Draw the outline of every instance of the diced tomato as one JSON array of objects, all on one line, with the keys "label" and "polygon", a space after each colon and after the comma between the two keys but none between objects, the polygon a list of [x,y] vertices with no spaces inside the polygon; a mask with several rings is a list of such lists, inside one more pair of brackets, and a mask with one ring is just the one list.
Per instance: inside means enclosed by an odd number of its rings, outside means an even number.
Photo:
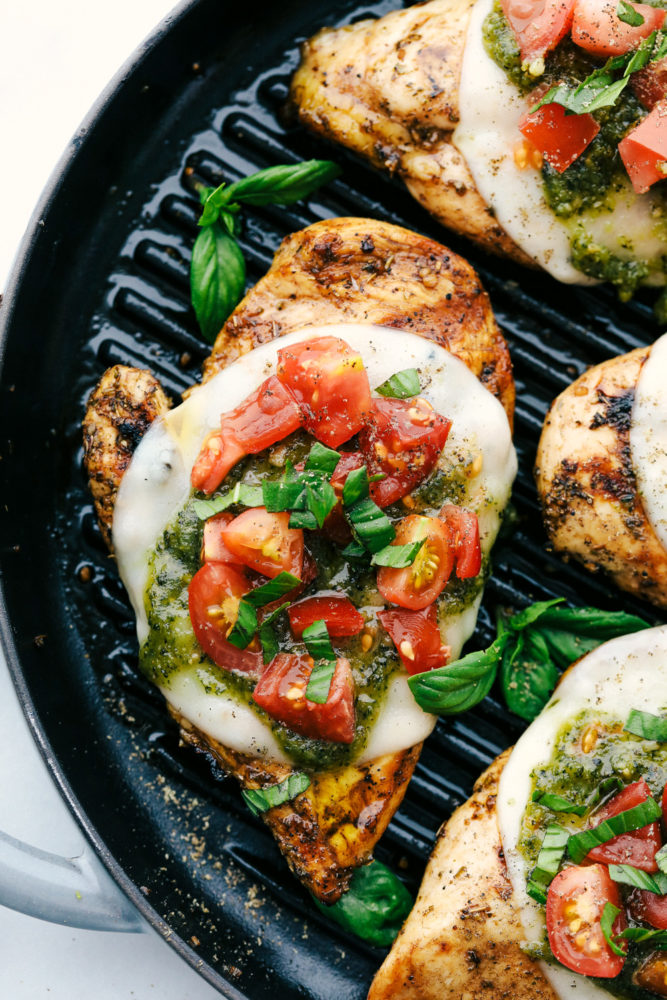
[{"label": "diced tomato", "polygon": [[646,991],[650,994],[663,997],[667,996],[667,958],[663,952],[651,952],[633,975],[633,982],[642,990]]},{"label": "diced tomato", "polygon": [[[656,872],[658,867],[654,856],[661,846],[661,837],[659,824],[654,822],[635,831],[619,835],[590,851],[585,860],[613,864],[628,864],[648,872]],[[640,804],[650,797],[651,793],[648,784],[643,779],[628,786],[612,798],[594,817],[593,827],[597,826],[606,819]]]},{"label": "diced tomato", "polygon": [[227,549],[222,538],[222,530],[228,526],[234,518],[234,515],[228,512],[224,512],[208,519],[205,524],[201,556],[201,562],[219,562],[231,564],[239,563],[237,557]]},{"label": "diced tomato", "polygon": [[634,27],[618,18],[618,0],[577,0],[574,10],[571,32],[572,39],[578,46],[595,55],[602,57],[609,57],[623,54],[637,47],[641,41],[654,31],[662,26],[666,15],[666,11],[639,3],[631,3],[630,6],[643,17],[643,24]]},{"label": "diced tomato", "polygon": [[546,907],[546,921],[549,944],[556,959],[568,968],[580,974],[604,978],[613,978],[621,972],[626,956],[615,954],[605,940],[600,921],[606,902],[610,903],[621,910],[612,927],[613,934],[619,934],[627,925],[618,887],[611,879],[607,867],[597,864],[589,866],[569,866],[560,871],[549,885]]},{"label": "diced tomato", "polygon": [[325,621],[330,637],[348,637],[356,635],[361,631],[365,623],[365,619],[348,598],[341,595],[331,594],[326,595],[310,597],[292,605],[288,610],[288,614],[292,631],[296,638],[300,638],[305,628],[320,620]]},{"label": "diced tomato", "polygon": [[349,473],[354,470],[360,468],[365,462],[364,457],[360,451],[342,452],[338,463],[335,469],[330,481],[338,497],[342,498],[343,487]]},{"label": "diced tomato", "polygon": [[657,61],[650,63],[641,70],[630,75],[630,86],[635,94],[645,107],[650,110],[667,96],[667,56]]},{"label": "diced tomato", "polygon": [[409,515],[399,522],[396,529],[396,538],[392,544],[406,544],[420,540],[425,540],[414,561],[410,566],[401,569],[382,567],[378,570],[377,587],[385,600],[411,610],[421,610],[432,604],[443,589],[452,572],[454,560],[454,551],[449,541],[449,532],[440,519],[417,515]]},{"label": "diced tomato", "polygon": [[451,650],[443,644],[437,620],[435,605],[431,604],[427,608],[417,611],[398,609],[388,609],[378,612],[378,618],[393,640],[402,662],[409,674],[416,674],[443,666],[448,662]]},{"label": "diced tomato", "polygon": [[572,16],[576,0],[501,0],[504,13],[515,35],[520,48],[521,61],[530,63],[554,49],[569,30],[572,23]]},{"label": "diced tomato", "polygon": [[246,453],[244,449],[231,434],[223,435],[223,431],[214,431],[206,437],[191,472],[191,484],[193,488],[205,493],[212,493],[224,479],[230,470]]},{"label": "diced tomato", "polygon": [[243,571],[234,569],[220,562],[209,562],[204,564],[191,580],[188,591],[189,613],[196,638],[203,650],[218,666],[230,670],[236,670],[259,677],[263,666],[262,654],[249,649],[241,650],[226,640],[236,620],[240,600],[251,588]]},{"label": "diced tomato", "polygon": [[655,183],[667,177],[667,100],[663,100],[657,104],[646,118],[641,122],[619,143],[618,150],[636,193],[644,193]]},{"label": "diced tomato", "polygon": [[345,480],[350,472],[364,465],[364,458],[360,451],[353,452],[343,452],[330,481],[338,498],[338,502],[325,521],[323,528],[326,535],[339,545],[343,546],[349,543],[352,538],[351,530],[343,511],[342,502],[342,493]]},{"label": "diced tomato", "polygon": [[304,554],[303,530],[289,528],[289,512],[270,513],[263,507],[247,509],[235,518],[221,532],[223,542],[230,552],[243,564],[269,578],[273,578],[285,571],[301,578]]},{"label": "diced tomato", "polygon": [[289,387],[299,403],[306,430],[329,447],[336,448],[359,431],[370,413],[371,397],[369,381],[361,356],[340,338],[325,336],[304,341],[279,350],[277,374],[282,383]]},{"label": "diced tomato", "polygon": [[353,743],[355,732],[354,687],[350,663],[346,658],[338,658],[326,703],[318,704],[307,700],[306,691],[314,662],[309,656],[283,653],[279,653],[271,662],[258,682],[253,695],[254,700],[273,718],[306,737],[334,742]]},{"label": "diced tomato", "polygon": [[600,127],[591,114],[567,114],[565,108],[558,104],[552,103],[543,106],[533,113],[527,112],[521,117],[518,127],[523,134],[543,155],[546,160],[560,173],[564,172],[581,154],[600,131]]},{"label": "diced tomato", "polygon": [[636,921],[648,923],[656,929],[667,930],[667,895],[658,895],[649,891],[636,889],[632,891],[627,901],[630,914]]},{"label": "diced tomato", "polygon": [[446,524],[449,534],[450,544],[453,550],[456,564],[456,574],[459,579],[468,579],[478,575],[481,568],[481,550],[478,519],[475,513],[457,505],[447,504],[440,510],[439,519]]},{"label": "diced tomato", "polygon": [[446,442],[452,422],[437,413],[428,401],[419,397],[411,400],[373,399],[371,416],[359,435],[361,450],[371,474],[384,473],[386,478],[371,485],[371,496],[379,506],[386,506],[403,497],[428,477],[435,466]]}]

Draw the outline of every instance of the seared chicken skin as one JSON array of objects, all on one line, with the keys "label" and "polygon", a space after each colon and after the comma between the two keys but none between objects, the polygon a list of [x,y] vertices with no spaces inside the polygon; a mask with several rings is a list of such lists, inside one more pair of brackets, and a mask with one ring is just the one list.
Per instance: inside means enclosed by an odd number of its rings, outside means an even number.
[{"label": "seared chicken skin", "polygon": [[460,1000],[482,996],[494,1000],[557,1000],[557,995],[536,965],[520,948],[523,930],[505,865],[495,805],[499,778],[508,755],[506,750],[476,782],[473,796],[454,813],[439,834],[414,907],[372,984],[368,1000]]},{"label": "seared chicken skin", "polygon": [[667,608],[667,555],[648,520],[638,493],[630,452],[630,421],[636,384],[650,348],[641,348],[592,368],[571,385],[554,401],[545,421],[536,459],[536,479],[547,533],[556,551],[575,558],[590,570],[604,570],[619,587],[659,606]]},{"label": "seared chicken skin", "polygon": [[[284,240],[267,275],[248,293],[224,326],[204,367],[204,380],[253,347],[299,327],[336,322],[370,322],[408,329],[435,340],[458,356],[502,402],[511,421],[514,405],[514,386],[507,347],[495,323],[487,297],[469,264],[437,243],[400,228],[368,220],[338,219],[317,224]],[[334,903],[345,891],[355,867],[366,863],[403,797],[421,751],[421,745],[359,765],[351,765],[311,776],[311,786],[292,801],[262,813],[294,873],[323,902]],[[132,453],[150,423],[170,406],[154,378],[149,373],[118,365],[106,373],[90,399],[84,422],[85,463],[103,535],[109,545],[116,492]],[[291,768],[231,751],[176,714],[184,740],[209,754],[245,788],[261,788],[286,779]]]},{"label": "seared chicken skin", "polygon": [[459,119],[458,89],[465,39],[474,0],[431,0],[374,20],[366,20],[338,29],[325,28],[302,46],[302,61],[292,80],[291,99],[301,122],[310,129],[367,157],[374,165],[402,178],[412,195],[439,221],[488,249],[533,267],[531,260],[504,231],[477,190],[467,164],[450,139]]}]

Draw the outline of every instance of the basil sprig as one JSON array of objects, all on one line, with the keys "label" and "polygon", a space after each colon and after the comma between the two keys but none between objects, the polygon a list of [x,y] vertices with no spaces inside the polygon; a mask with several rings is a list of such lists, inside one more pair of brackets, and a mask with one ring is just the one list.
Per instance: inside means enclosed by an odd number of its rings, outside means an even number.
[{"label": "basil sprig", "polygon": [[262,788],[242,790],[242,795],[251,813],[256,816],[259,814],[293,799],[307,789],[311,783],[307,775],[301,772],[294,772],[286,779],[280,783]]},{"label": "basil sprig", "polygon": [[547,827],[537,859],[536,865],[530,874],[526,889],[529,895],[541,903],[546,902],[546,894],[548,887],[556,875],[564,856],[570,835],[568,831],[559,825],[552,823]]},{"label": "basil sprig", "polygon": [[658,716],[651,713],[633,709],[630,713],[624,727],[625,731],[641,737],[648,740],[660,742],[667,742],[667,718]]},{"label": "basil sprig", "polygon": [[643,802],[629,809],[607,818],[594,828],[581,831],[570,836],[567,845],[568,852],[573,861],[578,865],[595,848],[607,842],[617,836],[639,829],[660,818],[662,814],[661,806],[650,796]]},{"label": "basil sprig", "polygon": [[328,907],[313,897],[316,907],[324,916],[371,944],[383,948],[390,947],[412,907],[413,900],[406,887],[392,871],[375,859],[369,864],[357,869],[352,876],[349,889],[334,905]]},{"label": "basil sprig", "polygon": [[285,472],[278,480],[264,480],[261,488],[264,505],[269,512],[291,511],[289,527],[313,530],[321,528],[337,502],[336,493],[329,480],[340,459],[340,453],[324,446],[316,442],[311,449],[302,471],[295,470],[291,462],[287,461]]},{"label": "basil sprig", "polygon": [[379,394],[386,397],[402,399],[412,397],[417,395],[421,392],[421,387],[418,370],[414,368],[408,368],[396,373],[379,386],[374,390]]},{"label": "basil sprig", "polygon": [[491,689],[499,669],[503,693],[509,709],[528,721],[532,721],[548,701],[557,680],[559,671],[608,639],[650,627],[648,623],[637,617],[621,612],[609,612],[593,608],[562,608],[563,597],[534,604],[514,615],[499,614],[497,625],[498,636],[487,650],[470,654],[445,666],[409,679],[410,687],[417,702],[425,711],[448,715],[467,710],[477,704]]},{"label": "basil sprig", "polygon": [[200,194],[203,210],[199,220],[200,231],[193,247],[190,274],[191,300],[199,326],[205,339],[211,344],[243,294],[246,274],[245,261],[237,239],[240,227],[239,213],[243,205],[260,206],[271,204],[290,204],[305,198],[318,188],[340,174],[338,166],[329,161],[311,160],[293,165],[281,165],[258,171],[252,175],[230,185],[222,184],[216,188],[202,188]]}]

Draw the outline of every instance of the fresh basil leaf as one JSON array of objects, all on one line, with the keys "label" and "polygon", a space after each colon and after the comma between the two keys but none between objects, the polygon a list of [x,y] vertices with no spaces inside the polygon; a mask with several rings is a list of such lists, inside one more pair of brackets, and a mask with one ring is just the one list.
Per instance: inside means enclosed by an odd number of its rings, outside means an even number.
[{"label": "fresh basil leaf", "polygon": [[316,530],[319,526],[316,516],[308,510],[293,510],[290,516],[289,527],[295,529],[299,529]]},{"label": "fresh basil leaf", "polygon": [[530,874],[530,880],[546,889],[556,875],[562,862],[570,835],[568,831],[559,825],[552,822],[546,829],[535,867]]},{"label": "fresh basil leaf", "polygon": [[321,160],[310,160],[291,165],[279,165],[261,170],[230,185],[224,192],[226,203],[235,202],[253,206],[278,205],[287,205],[306,198],[318,188],[341,175],[341,169],[331,161]]},{"label": "fresh basil leaf", "polygon": [[609,612],[589,607],[579,608],[553,607],[547,610],[539,617],[538,630],[547,644],[552,657],[558,666],[565,668],[577,659],[609,639],[648,628],[649,624],[639,617],[621,612]]},{"label": "fresh basil leaf", "polygon": [[401,545],[391,544],[380,550],[373,555],[371,562],[374,565],[396,568],[404,568],[413,564],[426,539],[422,539],[415,542]]},{"label": "fresh basil leaf", "polygon": [[606,942],[610,949],[616,954],[624,957],[627,951],[615,943],[613,932],[613,925],[621,910],[609,902],[606,902],[600,920],[600,926]]},{"label": "fresh basil leaf", "polygon": [[625,731],[632,733],[648,740],[660,742],[667,742],[667,718],[658,716],[647,712],[632,709],[624,727]]},{"label": "fresh basil leaf", "polygon": [[251,642],[258,628],[258,622],[255,608],[244,598],[239,603],[237,618],[235,623],[226,640],[238,648],[245,649]]},{"label": "fresh basil leaf", "polygon": [[308,484],[306,488],[307,507],[309,512],[313,515],[317,523],[317,527],[321,528],[329,515],[333,510],[337,503],[337,499],[335,491],[330,482],[326,479],[320,479]]},{"label": "fresh basil leaf", "polygon": [[246,271],[244,258],[239,245],[219,221],[200,229],[193,248],[190,272],[191,299],[195,314],[204,338],[210,343],[214,342],[224,323],[239,301],[244,291]]},{"label": "fresh basil leaf", "polygon": [[352,876],[349,889],[333,906],[326,906],[313,897],[317,909],[325,916],[372,945],[385,948],[392,944],[413,905],[412,896],[396,875],[375,859],[370,864],[357,869]]},{"label": "fresh basil leaf", "polygon": [[656,880],[646,872],[626,864],[609,864],[609,875],[615,882],[661,895],[662,891]]},{"label": "fresh basil leaf", "polygon": [[270,624],[263,623],[259,626],[258,635],[262,647],[263,661],[266,667],[278,654],[280,650],[280,646],[274,630]]},{"label": "fresh basil leaf", "polygon": [[615,940],[627,940],[638,944],[649,943],[654,947],[663,950],[667,949],[667,931],[640,927],[628,927],[615,936]]},{"label": "fresh basil leaf", "polygon": [[398,372],[392,376],[374,390],[379,394],[386,397],[402,399],[416,396],[420,393],[421,387],[418,370],[414,368],[409,368]]},{"label": "fresh basil leaf", "polygon": [[352,470],[347,476],[344,483],[342,497],[344,506],[349,507],[353,506],[360,501],[367,498],[369,494],[369,480],[366,466],[361,466],[360,468]]},{"label": "fresh basil leaf", "polygon": [[642,14],[638,11],[626,0],[619,0],[616,12],[617,18],[621,21],[633,27],[639,27],[645,23],[645,19]]},{"label": "fresh basil leaf", "polygon": [[326,659],[316,662],[311,673],[305,694],[308,701],[318,704],[325,704],[328,699],[331,684],[336,667],[336,660]]},{"label": "fresh basil leaf", "polygon": [[546,904],[547,898],[547,891],[543,886],[529,878],[526,887],[526,891],[529,896],[542,905]]},{"label": "fresh basil leaf", "polygon": [[262,484],[262,490],[263,504],[269,512],[279,512],[301,508],[305,503],[305,493],[303,484],[300,479],[287,480],[284,476],[276,480],[264,480]]},{"label": "fresh basil leaf", "polygon": [[365,547],[360,543],[356,541],[353,541],[342,550],[342,555],[348,559],[352,559],[356,560],[361,559],[366,559],[369,554]]},{"label": "fresh basil leaf", "polygon": [[638,47],[631,56],[624,69],[624,76],[629,76],[633,73],[643,69],[650,61],[660,57],[657,51],[655,51],[658,33],[654,31],[647,38],[643,39]]},{"label": "fresh basil leaf", "polygon": [[294,575],[285,571],[281,571],[277,576],[266,583],[255,588],[245,595],[242,600],[257,608],[262,607],[282,597],[300,584],[301,580]]},{"label": "fresh basil leaf", "polygon": [[256,816],[263,812],[290,801],[307,789],[311,783],[307,775],[301,772],[294,772],[286,779],[280,783],[262,788],[242,790],[242,795],[252,814]]},{"label": "fresh basil leaf", "polygon": [[325,446],[319,442],[316,442],[311,449],[305,463],[305,469],[317,471],[328,477],[332,476],[340,460],[341,456],[340,452],[336,451]]},{"label": "fresh basil leaf", "polygon": [[667,843],[657,851],[655,856],[655,860],[661,873],[667,876]]},{"label": "fresh basil leaf", "polygon": [[585,858],[592,849],[603,844],[617,836],[640,828],[660,818],[662,814],[661,808],[653,798],[649,798],[636,806],[603,820],[598,826],[571,835],[568,842],[568,851],[573,861],[578,864]]},{"label": "fresh basil leaf", "polygon": [[317,620],[303,630],[302,636],[311,657],[315,660],[336,660],[336,655],[331,645],[328,629],[324,620]]},{"label": "fresh basil leaf", "polygon": [[509,639],[503,653],[501,665],[501,683],[505,699],[509,709],[527,721],[532,721],[546,705],[554,689],[558,679],[558,671],[550,657],[547,645],[538,631],[529,628]]},{"label": "fresh basil leaf", "polygon": [[488,694],[493,684],[506,641],[506,635],[496,639],[486,650],[471,653],[462,658],[443,667],[409,677],[408,684],[417,703],[424,711],[435,714],[448,715],[459,714],[475,706]]},{"label": "fresh basil leaf", "polygon": [[506,624],[509,629],[516,631],[520,631],[531,625],[546,613],[552,607],[563,602],[565,598],[556,598],[546,601],[536,602],[512,616],[507,620]]},{"label": "fresh basil leaf", "polygon": [[580,816],[585,815],[589,810],[589,806],[585,804],[581,805],[577,805],[557,794],[551,793],[544,791],[537,791],[533,793],[532,801],[538,803],[544,807],[556,812],[562,812]]},{"label": "fresh basil leaf", "polygon": [[193,508],[200,520],[205,520],[225,510],[229,507],[236,504],[248,507],[257,507],[263,505],[263,491],[261,487],[255,486],[249,486],[238,482],[233,489],[227,493],[209,500],[197,500],[193,502]]},{"label": "fresh basil leaf", "polygon": [[588,811],[590,811],[609,796],[618,792],[624,787],[623,783],[618,776],[614,775],[604,779],[592,793],[587,802]]},{"label": "fresh basil leaf", "polygon": [[386,547],[395,537],[395,531],[387,516],[368,496],[346,511],[356,537],[370,553],[375,553]]}]

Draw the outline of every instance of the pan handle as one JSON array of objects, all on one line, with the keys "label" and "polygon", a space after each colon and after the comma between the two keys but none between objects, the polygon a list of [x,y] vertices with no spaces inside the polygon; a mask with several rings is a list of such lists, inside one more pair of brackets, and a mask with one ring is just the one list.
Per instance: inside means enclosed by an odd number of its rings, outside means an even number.
[{"label": "pan handle", "polygon": [[65,858],[29,845],[0,831],[0,904],[23,913],[51,922],[84,929],[131,932],[142,932],[148,927],[139,913],[118,887],[87,845],[77,858]]}]

